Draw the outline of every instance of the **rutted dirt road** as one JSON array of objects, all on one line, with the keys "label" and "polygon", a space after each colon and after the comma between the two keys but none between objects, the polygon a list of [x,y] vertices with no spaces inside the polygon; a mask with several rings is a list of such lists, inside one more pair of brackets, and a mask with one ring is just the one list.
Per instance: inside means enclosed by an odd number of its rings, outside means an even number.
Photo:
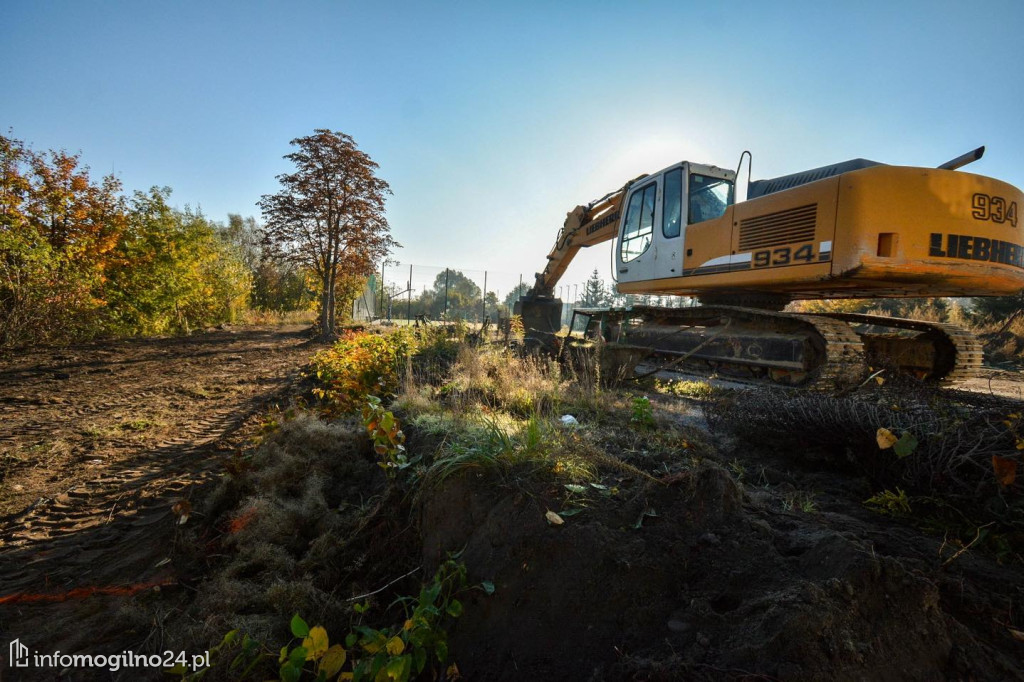
[{"label": "rutted dirt road", "polygon": [[58,641],[29,625],[52,614],[52,600],[137,589],[174,581],[165,558],[178,520],[172,506],[189,498],[194,487],[222,471],[225,461],[258,430],[259,415],[285,395],[314,350],[302,326],[224,329],[190,337],[103,342],[64,350],[28,351],[0,364],[0,641],[19,636],[42,649],[83,646],[90,634],[67,631],[67,620]]}]

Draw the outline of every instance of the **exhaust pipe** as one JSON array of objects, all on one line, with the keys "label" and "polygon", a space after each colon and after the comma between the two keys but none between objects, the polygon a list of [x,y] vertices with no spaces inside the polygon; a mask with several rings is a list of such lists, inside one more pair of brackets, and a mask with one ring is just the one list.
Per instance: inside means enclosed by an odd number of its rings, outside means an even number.
[{"label": "exhaust pipe", "polygon": [[937,169],[954,170],[969,164],[982,158],[986,146],[982,146],[972,151],[957,157],[938,166]]}]

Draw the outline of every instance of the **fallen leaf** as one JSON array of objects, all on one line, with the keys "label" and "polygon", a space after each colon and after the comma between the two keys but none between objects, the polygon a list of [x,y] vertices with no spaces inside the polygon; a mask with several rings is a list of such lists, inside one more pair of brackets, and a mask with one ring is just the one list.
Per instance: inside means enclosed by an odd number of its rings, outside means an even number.
[{"label": "fallen leaf", "polygon": [[1017,464],[1015,460],[992,455],[992,464],[996,479],[1002,487],[1006,487],[1011,485],[1015,482]]},{"label": "fallen leaf", "polygon": [[900,438],[893,446],[894,451],[898,458],[902,458],[906,457],[913,453],[918,444],[918,440],[909,432],[904,432]]},{"label": "fallen leaf", "polygon": [[547,522],[551,525],[564,525],[564,519],[556,513],[552,511],[547,511],[545,515]]},{"label": "fallen leaf", "polygon": [[899,440],[891,431],[881,426],[876,433],[876,438],[879,448],[884,450],[890,448]]},{"label": "fallen leaf", "polygon": [[1019,641],[1024,641],[1024,632],[1010,628],[1008,628],[1010,633],[1013,637],[1015,639]]}]

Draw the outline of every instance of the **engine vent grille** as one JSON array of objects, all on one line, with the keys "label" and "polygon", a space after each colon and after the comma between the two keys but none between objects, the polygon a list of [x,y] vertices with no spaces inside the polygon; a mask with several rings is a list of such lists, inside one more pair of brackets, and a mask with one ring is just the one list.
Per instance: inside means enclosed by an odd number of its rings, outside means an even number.
[{"label": "engine vent grille", "polygon": [[742,220],[740,224],[739,249],[743,251],[766,248],[798,242],[814,241],[815,235],[817,204],[811,204]]}]

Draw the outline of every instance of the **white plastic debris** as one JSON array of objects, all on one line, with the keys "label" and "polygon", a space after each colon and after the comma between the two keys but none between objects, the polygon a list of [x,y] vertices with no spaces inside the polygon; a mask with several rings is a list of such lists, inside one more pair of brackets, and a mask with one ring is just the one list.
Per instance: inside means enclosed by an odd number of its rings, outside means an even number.
[{"label": "white plastic debris", "polygon": [[566,414],[561,417],[561,422],[563,426],[577,426],[579,423],[576,418],[572,415]]}]

